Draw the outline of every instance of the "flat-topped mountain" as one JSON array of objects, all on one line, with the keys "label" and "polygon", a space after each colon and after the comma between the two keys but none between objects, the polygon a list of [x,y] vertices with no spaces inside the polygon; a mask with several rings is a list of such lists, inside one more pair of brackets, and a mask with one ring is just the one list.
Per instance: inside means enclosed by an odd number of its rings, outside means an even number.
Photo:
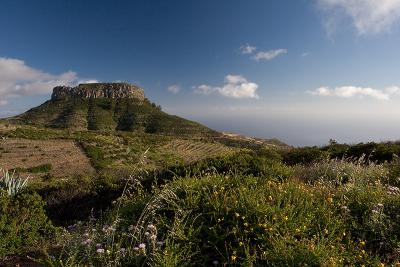
[{"label": "flat-topped mountain", "polygon": [[191,135],[195,136],[210,135],[218,135],[218,133],[198,123],[165,113],[161,108],[147,99],[142,88],[128,83],[92,83],[90,84],[81,84],[75,87],[60,86],[54,87],[51,99],[41,105],[30,110],[18,116],[9,119],[10,122],[21,124],[26,124],[43,127],[83,130],[106,130],[139,131],[149,133],[158,133],[172,135]]},{"label": "flat-topped mountain", "polygon": [[88,99],[93,98],[110,98],[114,99],[129,98],[134,98],[139,100],[144,101],[145,97],[143,89],[131,84],[125,83],[92,83],[88,84],[80,84],[75,87],[62,86],[58,86],[53,89],[53,93],[51,97],[52,100],[58,100],[72,98],[84,98]]}]

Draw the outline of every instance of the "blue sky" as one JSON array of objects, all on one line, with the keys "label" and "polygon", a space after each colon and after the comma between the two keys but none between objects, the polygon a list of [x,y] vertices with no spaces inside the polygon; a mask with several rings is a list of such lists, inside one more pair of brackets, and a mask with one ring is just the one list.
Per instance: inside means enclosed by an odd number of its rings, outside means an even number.
[{"label": "blue sky", "polygon": [[151,100],[161,105],[165,111],[201,122],[215,129],[268,138],[275,137],[293,145],[321,145],[333,138],[341,142],[357,142],[373,140],[397,140],[400,136],[400,28],[400,0],[209,0],[78,1],[42,0],[35,1],[5,0],[0,2],[0,118],[17,114],[37,105],[49,98],[52,87],[59,84],[74,85],[80,82],[101,81],[127,81],[141,85]]}]

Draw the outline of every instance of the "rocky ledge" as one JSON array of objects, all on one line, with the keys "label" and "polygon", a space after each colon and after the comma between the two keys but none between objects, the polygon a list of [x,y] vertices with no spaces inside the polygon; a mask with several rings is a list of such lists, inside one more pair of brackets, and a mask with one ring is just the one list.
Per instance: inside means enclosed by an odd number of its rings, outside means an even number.
[{"label": "rocky ledge", "polygon": [[144,90],[134,85],[126,83],[92,83],[88,84],[80,84],[76,87],[60,86],[54,87],[51,99],[53,100],[57,100],[75,98],[83,98],[87,99],[92,98],[110,98],[114,99],[125,98],[133,98],[142,101],[145,99]]}]

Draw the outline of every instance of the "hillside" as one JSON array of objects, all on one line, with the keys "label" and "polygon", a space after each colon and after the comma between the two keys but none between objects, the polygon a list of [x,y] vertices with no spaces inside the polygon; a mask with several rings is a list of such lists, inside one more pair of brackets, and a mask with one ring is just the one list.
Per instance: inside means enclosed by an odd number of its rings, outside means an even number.
[{"label": "hillside", "polygon": [[189,136],[217,135],[217,132],[197,123],[175,116],[169,115],[162,111],[160,107],[149,101],[144,95],[144,90],[136,86],[124,83],[100,83],[96,84],[81,84],[76,87],[55,87],[51,99],[43,104],[9,120],[21,124],[25,124],[43,127],[66,129],[111,131],[115,130],[126,131],[136,131],[148,133],[157,133],[171,135],[191,135]]},{"label": "hillside", "polygon": [[[18,116],[0,121],[0,136],[7,138],[0,141],[0,167],[17,170],[19,173],[33,177],[38,181],[45,180],[49,177],[66,178],[93,174],[93,168],[98,172],[116,171],[120,173],[130,173],[139,167],[148,170],[159,170],[173,165],[188,164],[201,160],[221,156],[227,156],[245,150],[266,147],[275,149],[287,146],[275,140],[256,139],[243,136],[219,133],[198,123],[164,113],[161,108],[147,99],[142,88],[126,83],[98,83],[96,84],[81,84],[75,87],[58,86],[53,89],[53,93],[50,100]],[[146,151],[146,160],[142,161],[142,156]],[[49,143],[53,146],[50,150]]]}]

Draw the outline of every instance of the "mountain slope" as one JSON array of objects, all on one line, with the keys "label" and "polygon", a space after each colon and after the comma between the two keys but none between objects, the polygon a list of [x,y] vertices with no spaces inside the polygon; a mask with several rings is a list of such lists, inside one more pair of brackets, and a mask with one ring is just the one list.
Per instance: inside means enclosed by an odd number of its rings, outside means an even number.
[{"label": "mountain slope", "polygon": [[[55,88],[53,94],[52,99],[37,107],[30,110],[10,120],[22,124],[27,124],[37,126],[55,128],[66,128],[80,130],[102,130],[139,131],[149,133],[155,133],[171,135],[193,135],[198,136],[202,135],[213,136],[218,135],[218,133],[198,123],[165,113],[157,106],[144,97],[133,96],[131,92],[136,92],[136,87],[132,86],[132,91],[127,91],[123,94],[116,97],[106,94],[98,96],[90,95],[94,92],[97,93],[102,91],[104,87],[108,85],[119,86],[125,86],[128,84],[96,84],[86,87],[89,85],[80,85],[74,88],[62,87],[65,93],[60,95],[60,88]],[[87,88],[90,88],[91,94],[87,95]]]}]

